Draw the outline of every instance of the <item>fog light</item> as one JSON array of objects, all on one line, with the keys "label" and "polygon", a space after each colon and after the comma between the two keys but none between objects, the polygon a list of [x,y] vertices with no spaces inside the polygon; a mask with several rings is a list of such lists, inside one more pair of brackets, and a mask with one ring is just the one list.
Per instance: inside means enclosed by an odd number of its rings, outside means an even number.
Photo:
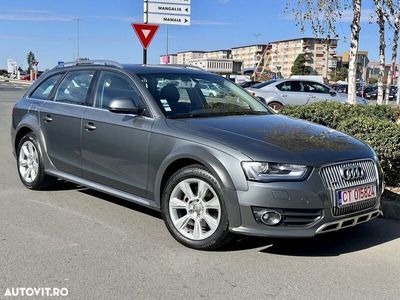
[{"label": "fog light", "polygon": [[263,224],[271,226],[277,225],[281,222],[282,218],[281,214],[279,212],[271,210],[265,210],[261,212],[261,218],[260,218]]}]

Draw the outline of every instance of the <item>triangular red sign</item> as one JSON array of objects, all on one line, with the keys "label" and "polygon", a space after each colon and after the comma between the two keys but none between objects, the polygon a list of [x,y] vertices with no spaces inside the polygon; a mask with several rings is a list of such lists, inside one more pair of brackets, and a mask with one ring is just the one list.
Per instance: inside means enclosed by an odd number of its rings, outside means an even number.
[{"label": "triangular red sign", "polygon": [[131,23],[132,27],[136,33],[144,49],[147,49],[155,35],[159,27],[159,25],[147,24],[139,24]]}]

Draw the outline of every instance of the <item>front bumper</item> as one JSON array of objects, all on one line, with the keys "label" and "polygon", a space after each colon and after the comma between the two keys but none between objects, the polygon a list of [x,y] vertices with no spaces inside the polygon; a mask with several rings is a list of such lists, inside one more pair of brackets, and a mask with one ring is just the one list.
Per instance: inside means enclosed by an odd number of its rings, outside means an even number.
[{"label": "front bumper", "polygon": [[[237,191],[241,222],[239,226],[234,226],[229,229],[233,232],[246,235],[273,237],[311,237],[317,234],[338,230],[366,222],[381,215],[380,198],[381,193],[378,185],[377,188],[377,199],[372,204],[367,207],[362,207],[358,210],[347,214],[339,215],[334,215],[333,208],[332,196],[330,192],[325,186],[317,170],[314,170],[311,174],[308,179],[302,182],[283,182],[265,183],[249,182],[249,187],[248,191]],[[282,222],[276,226],[267,226],[257,221],[254,214],[254,209],[261,208],[276,210],[282,214],[283,218]]]}]

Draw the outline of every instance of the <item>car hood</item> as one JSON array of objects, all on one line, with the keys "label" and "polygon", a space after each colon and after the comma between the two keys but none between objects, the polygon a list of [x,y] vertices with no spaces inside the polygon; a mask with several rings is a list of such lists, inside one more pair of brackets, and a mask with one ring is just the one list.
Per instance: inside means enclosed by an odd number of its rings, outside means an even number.
[{"label": "car hood", "polygon": [[338,131],[312,123],[276,114],[277,115],[249,116],[238,116],[168,120],[169,124],[177,130],[188,134],[213,141],[217,143],[209,146],[217,147],[219,142],[241,152],[254,160],[299,164],[311,166],[319,166],[333,162],[355,159],[374,157],[374,153],[370,147],[358,140]]}]

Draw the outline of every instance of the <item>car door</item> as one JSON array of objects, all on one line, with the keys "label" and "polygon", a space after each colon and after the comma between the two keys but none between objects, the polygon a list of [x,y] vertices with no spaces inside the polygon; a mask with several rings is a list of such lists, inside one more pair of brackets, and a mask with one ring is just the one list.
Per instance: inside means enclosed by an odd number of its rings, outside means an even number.
[{"label": "car door", "polygon": [[40,117],[41,127],[46,146],[46,151],[53,165],[60,171],[77,176],[81,176],[81,147],[80,143],[81,133],[81,124],[85,108],[85,104],[94,74],[94,71],[88,70],[81,70],[77,71],[71,71],[66,74],[56,89],[51,101],[45,101],[40,108]]},{"label": "car door", "polygon": [[148,165],[148,152],[151,128],[154,120],[149,117],[109,112],[108,107],[111,100],[118,97],[129,97],[141,107],[145,107],[139,92],[134,83],[126,74],[115,71],[101,71],[98,78],[93,105],[86,110],[83,121],[82,134],[82,159],[83,177],[88,180],[142,197],[146,197]]},{"label": "car door", "polygon": [[280,91],[277,93],[281,99],[278,99],[285,105],[299,105],[306,104],[308,101],[308,96],[304,91],[303,86],[301,81],[289,80],[276,85],[276,88]]},{"label": "car door", "polygon": [[341,98],[339,98],[338,93],[331,93],[331,89],[329,87],[319,83],[311,81],[304,81],[303,85],[305,91],[308,95],[308,103],[312,103],[324,101],[341,101]]}]

